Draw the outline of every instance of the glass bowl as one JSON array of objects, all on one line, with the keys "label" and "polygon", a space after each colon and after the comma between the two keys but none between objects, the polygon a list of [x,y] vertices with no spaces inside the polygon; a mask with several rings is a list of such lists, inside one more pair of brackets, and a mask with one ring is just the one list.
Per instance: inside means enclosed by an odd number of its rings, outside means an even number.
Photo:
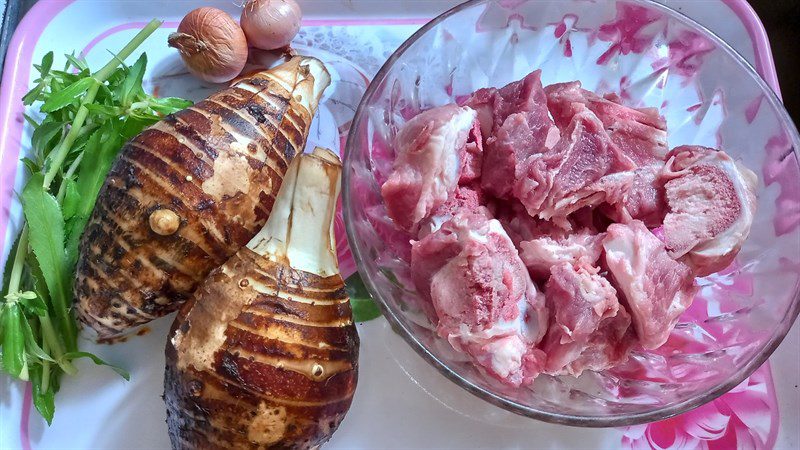
[{"label": "glass bowl", "polygon": [[[629,425],[664,419],[704,404],[736,386],[766,360],[788,332],[800,308],[800,172],[796,150],[800,141],[795,127],[775,94],[741,56],[712,32],[670,8],[647,0],[623,1],[473,0],[451,9],[422,27],[389,58],[371,83],[357,110],[346,146],[343,205],[348,238],[362,278],[396,332],[443,375],[478,397],[516,413],[549,422],[592,427]],[[437,335],[419,307],[420,302],[408,275],[409,235],[397,231],[387,216],[379,188],[388,175],[394,156],[391,144],[399,126],[422,110],[456,101],[480,87],[505,85],[541,67],[544,84],[580,79],[584,87],[601,93],[616,92],[631,106],[656,106],[668,122],[670,147],[692,144],[721,148],[758,174],[758,208],[751,234],[734,263],[725,271],[699,280],[701,290],[663,347],[652,351],[636,350],[626,364],[604,372],[586,372],[578,378],[540,375],[530,388],[511,388],[481,374]]]}]

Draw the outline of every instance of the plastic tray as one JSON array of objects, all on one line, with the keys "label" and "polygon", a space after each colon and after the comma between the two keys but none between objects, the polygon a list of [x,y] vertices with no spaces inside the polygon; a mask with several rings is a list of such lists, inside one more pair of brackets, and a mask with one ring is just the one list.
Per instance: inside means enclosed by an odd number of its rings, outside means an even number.
[{"label": "plastic tray", "polygon": [[[438,374],[397,337],[382,318],[358,326],[361,339],[360,382],[351,411],[326,448],[729,448],[797,448],[800,399],[796,386],[800,380],[797,352],[800,347],[800,329],[797,325],[771,359],[772,369],[766,364],[734,391],[694,411],[663,422],[621,429],[578,429],[541,423],[510,414],[474,398]],[[20,211],[13,192],[20,189],[23,176],[18,158],[29,142],[29,131],[24,125],[21,97],[31,83],[31,65],[49,50],[59,53],[82,49],[93,66],[107,59],[106,48],[118,48],[152,16],[166,19],[164,26],[144,45],[150,59],[147,81],[167,92],[199,99],[209,88],[190,79],[170,76],[181,71],[179,61],[163,42],[185,12],[205,2],[42,0],[24,17],[11,41],[0,86],[0,236],[4,236],[3,255],[7,254],[10,240],[19,228]],[[162,400],[163,344],[171,317],[152,323],[149,334],[112,347],[80,343],[111,361],[131,369],[132,382],[126,383],[107,370],[81,363],[81,377],[64,380],[53,425],[48,428],[31,407],[29,387],[0,375],[0,448],[169,448]],[[306,19],[298,44],[318,56],[334,69],[333,101],[325,102],[312,131],[311,142],[339,148],[358,100],[369,79],[393,50],[423,23],[459,2],[447,1],[415,1],[319,0],[302,2]],[[730,43],[747,58],[778,93],[779,88],[766,34],[757,16],[744,0],[663,0],[667,4],[698,20]],[[234,12],[234,4],[222,2],[214,5]]]}]

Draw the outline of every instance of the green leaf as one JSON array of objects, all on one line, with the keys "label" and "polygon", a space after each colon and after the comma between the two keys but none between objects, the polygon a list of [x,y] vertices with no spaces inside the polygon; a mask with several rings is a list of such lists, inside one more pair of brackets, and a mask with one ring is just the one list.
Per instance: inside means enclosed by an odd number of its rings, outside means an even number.
[{"label": "green leaf", "polygon": [[109,363],[103,360],[97,356],[93,354],[88,352],[83,352],[77,351],[75,352],[69,352],[64,354],[63,357],[68,360],[73,360],[83,358],[88,358],[92,360],[96,365],[106,366],[112,369],[128,382],[130,379],[129,373],[125,370]]},{"label": "green leaf", "polygon": [[89,111],[90,113],[105,116],[112,117],[116,118],[121,116],[124,112],[123,108],[115,106],[110,106],[98,104],[88,104],[84,105]]},{"label": "green leaf", "polygon": [[147,62],[146,53],[142,53],[135,63],[128,69],[126,77],[120,86],[120,93],[119,97],[122,105],[130,105],[135,94],[142,90],[142,82]]},{"label": "green leaf", "polygon": [[56,321],[64,335],[64,340],[69,350],[74,350],[76,346],[77,328],[70,310],[72,301],[71,290],[71,276],[67,269],[67,262],[64,248],[65,236],[63,215],[56,199],[43,189],[43,175],[37,173],[32,175],[23,191],[22,196],[23,211],[29,226],[29,242],[41,270],[51,298]]},{"label": "green leaf", "polygon": [[70,65],[80,71],[88,70],[88,66],[84,58],[77,58],[72,54],[65,54],[65,58],[67,59],[68,63],[65,69],[65,71],[69,70]]},{"label": "green leaf", "polygon": [[27,380],[28,378],[27,364],[25,356],[25,344],[24,333],[22,327],[22,321],[24,317],[19,305],[15,303],[5,303],[3,307],[3,313],[2,315],[4,336],[3,337],[3,352],[2,357],[4,370],[11,375],[20,379]]},{"label": "green leaf", "polygon": [[52,112],[58,110],[75,102],[97,81],[92,78],[81,78],[63,89],[53,93],[41,107],[41,112]]},{"label": "green leaf", "polygon": [[357,271],[346,280],[346,292],[350,298],[350,302],[353,313],[353,320],[356,322],[363,322],[371,320],[381,316],[381,312],[367,290],[365,284]]},{"label": "green leaf", "polygon": [[149,101],[150,108],[161,114],[167,115],[187,108],[193,104],[191,101],[174,97],[168,97],[164,98],[151,98]]},{"label": "green leaf", "polygon": [[73,217],[77,213],[81,200],[75,180],[70,178],[65,178],[62,183],[65,185],[64,197],[62,203],[62,209],[64,220],[66,221]]},{"label": "green leaf", "polygon": [[48,312],[47,307],[42,298],[35,294],[33,298],[21,298],[17,301],[24,306],[27,310],[34,314],[38,316],[42,316],[47,315]]},{"label": "green leaf", "polygon": [[[12,245],[5,264],[3,273],[2,290],[4,294],[8,293],[11,271],[12,273],[16,253],[19,246],[19,241],[21,236],[21,232],[17,234]],[[0,302],[0,308],[2,308],[2,304]]]},{"label": "green leaf", "polygon": [[30,126],[35,129],[36,128],[40,125],[35,120],[35,119],[24,113],[23,112],[23,116],[26,121],[28,124]]},{"label": "green leaf", "polygon": [[49,426],[52,422],[55,408],[54,401],[54,396],[57,389],[57,378],[58,372],[51,368],[48,383],[48,388],[43,391],[43,367],[39,365],[31,367],[32,397],[33,403],[40,415],[47,421]]},{"label": "green leaf", "polygon": [[49,148],[48,144],[57,136],[61,135],[63,130],[66,126],[64,122],[47,121],[44,122],[34,129],[31,139],[31,145],[34,151],[43,156]]},{"label": "green leaf", "polygon": [[24,105],[29,106],[36,102],[39,98],[45,88],[45,84],[40,82],[32,89],[28,92],[22,97],[22,101]]},{"label": "green leaf", "polygon": [[45,280],[37,259],[35,255],[29,252],[26,256],[26,262],[29,276],[31,280],[32,288],[37,297],[41,299],[47,306],[50,302],[50,299]]},{"label": "green leaf", "polygon": [[68,267],[72,268],[77,261],[80,238],[93,209],[99,192],[112,165],[122,145],[122,139],[115,128],[120,122],[107,122],[90,136],[87,142],[83,161],[91,161],[91,164],[81,164],[76,181],[76,190],[79,201],[73,216],[67,225],[67,234],[66,251]]},{"label": "green leaf", "polygon": [[27,319],[23,317],[23,331],[25,338],[26,350],[29,355],[41,361],[55,362],[55,360],[40,347],[38,343],[38,340],[32,329],[30,324]]},{"label": "green leaf", "polygon": [[42,62],[39,70],[40,74],[40,78],[45,78],[48,74],[52,66],[54,56],[52,50],[42,57]]},{"label": "green leaf", "polygon": [[26,168],[30,174],[38,172],[41,170],[41,166],[36,162],[26,157],[21,159],[21,161]]}]

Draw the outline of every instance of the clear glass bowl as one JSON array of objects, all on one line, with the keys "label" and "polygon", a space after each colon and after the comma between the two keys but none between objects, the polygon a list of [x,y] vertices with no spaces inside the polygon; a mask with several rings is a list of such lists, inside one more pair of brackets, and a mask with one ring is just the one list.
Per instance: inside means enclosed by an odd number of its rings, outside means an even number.
[{"label": "clear glass bowl", "polygon": [[[617,426],[660,420],[709,402],[737,385],[765,361],[788,332],[800,308],[800,172],[796,150],[800,142],[796,128],[774,93],[739,54],[707,29],[675,11],[651,1],[565,1],[473,0],[450,10],[421,28],[387,60],[363,97],[348,138],[345,162],[343,206],[349,242],[363,279],[394,329],[421,355],[449,379],[479,397],[510,411],[545,421],[580,426]],[[438,337],[418,306],[420,301],[408,276],[409,236],[396,231],[388,217],[378,188],[388,175],[394,155],[390,144],[399,126],[421,110],[455,101],[483,86],[501,86],[541,67],[545,84],[579,79],[586,88],[600,92],[617,92],[631,106],[657,106],[668,121],[670,146],[696,144],[721,148],[759,174],[758,209],[750,237],[733,265],[724,272],[698,280],[703,287],[665,345],[656,351],[635,351],[627,364],[604,372],[585,372],[580,378],[539,376],[531,388],[512,389],[482,375]]]}]

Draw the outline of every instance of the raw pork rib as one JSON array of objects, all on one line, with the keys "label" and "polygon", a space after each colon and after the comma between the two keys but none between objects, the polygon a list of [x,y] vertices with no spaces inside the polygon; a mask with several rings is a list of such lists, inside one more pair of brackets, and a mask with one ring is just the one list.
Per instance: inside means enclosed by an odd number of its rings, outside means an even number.
[{"label": "raw pork rib", "polygon": [[613,224],[608,227],[603,243],[606,265],[617,289],[627,303],[637,335],[642,346],[646,349],[654,349],[665,343],[678,318],[691,303],[697,289],[694,284],[694,275],[691,269],[683,263],[674,260],[668,255],[663,242],[653,235],[641,221],[634,220],[628,224]]},{"label": "raw pork rib", "polygon": [[430,235],[412,244],[411,272],[416,286],[423,297],[430,299],[438,321],[437,332],[456,349],[465,353],[488,373],[506,383],[516,386],[529,384],[541,371],[545,355],[533,347],[542,339],[547,327],[547,314],[543,295],[538,292],[509,238],[498,221],[478,214],[459,213]]},{"label": "raw pork rib", "polygon": [[665,241],[672,257],[679,258],[694,269],[698,276],[704,276],[724,269],[731,263],[749,234],[756,207],[755,193],[757,178],[753,172],[734,161],[723,151],[697,146],[682,146],[671,150],[664,178],[670,180],[665,183],[669,211],[664,221]]},{"label": "raw pork rib", "polygon": [[532,275],[538,279],[547,279],[551,272],[551,267],[564,263],[577,264],[581,262],[585,264],[592,265],[599,259],[603,249],[602,244],[604,233],[596,234],[584,229],[567,235],[559,236],[543,236],[519,243],[520,257]]},{"label": "raw pork rib", "polygon": [[478,90],[464,104],[475,109],[481,125],[481,131],[485,140],[481,182],[484,189],[496,197],[509,198],[516,182],[524,171],[524,164],[529,155],[541,153],[556,143],[559,137],[559,133],[549,116],[546,99],[541,82],[541,71],[537,70],[528,75],[524,79],[510,84],[500,89],[491,88]]},{"label": "raw pork rib", "polygon": [[618,222],[626,223],[636,219],[643,221],[648,227],[656,227],[662,225],[667,209],[663,180],[659,176],[664,167],[664,163],[659,163],[641,167],[630,173],[630,182],[620,201],[610,203],[604,210],[608,215]]},{"label": "raw pork rib", "polygon": [[[617,192],[616,196],[622,196],[627,186],[616,181],[606,187],[601,179],[606,175],[633,170],[636,166],[613,145],[603,130],[603,125],[593,113],[585,109],[574,116],[557,145],[545,154],[529,157],[524,187],[516,193],[530,215],[537,215],[541,218],[563,224],[568,228],[565,218],[569,214],[583,207],[598,203],[610,192]],[[585,201],[591,197],[591,201]]]},{"label": "raw pork rib", "polygon": [[579,376],[583,370],[603,370],[625,361],[632,344],[631,336],[626,336],[631,320],[630,316],[623,306],[619,304],[615,290],[606,279],[598,274],[601,269],[582,263],[577,266],[564,262],[553,266],[545,290],[547,305],[551,313],[551,323],[542,347],[547,356],[545,372],[552,375],[567,374]]},{"label": "raw pork rib", "polygon": [[639,166],[662,162],[668,150],[667,145],[666,123],[655,108],[636,109],[622,105],[619,97],[613,94],[601,97],[592,92],[582,89],[579,81],[549,85],[545,89],[548,105],[557,126],[563,129],[568,126],[574,115],[587,108],[593,112],[603,124],[613,143]]},{"label": "raw pork rib", "polygon": [[397,134],[394,147],[397,154],[393,171],[381,188],[389,216],[402,228],[407,231],[415,231],[418,223],[446,201],[449,195],[456,189],[465,161],[474,159],[472,155],[467,159],[467,142],[476,120],[476,113],[473,109],[452,105],[447,105],[423,112],[408,121]]},{"label": "raw pork rib", "polygon": [[449,197],[446,202],[434,210],[432,214],[421,222],[418,233],[418,238],[422,238],[439,229],[443,223],[447,222],[460,212],[468,212],[485,216],[487,218],[491,218],[491,214],[488,209],[484,206],[486,202],[485,195],[477,184],[470,184],[463,186],[458,186],[454,192]]}]

